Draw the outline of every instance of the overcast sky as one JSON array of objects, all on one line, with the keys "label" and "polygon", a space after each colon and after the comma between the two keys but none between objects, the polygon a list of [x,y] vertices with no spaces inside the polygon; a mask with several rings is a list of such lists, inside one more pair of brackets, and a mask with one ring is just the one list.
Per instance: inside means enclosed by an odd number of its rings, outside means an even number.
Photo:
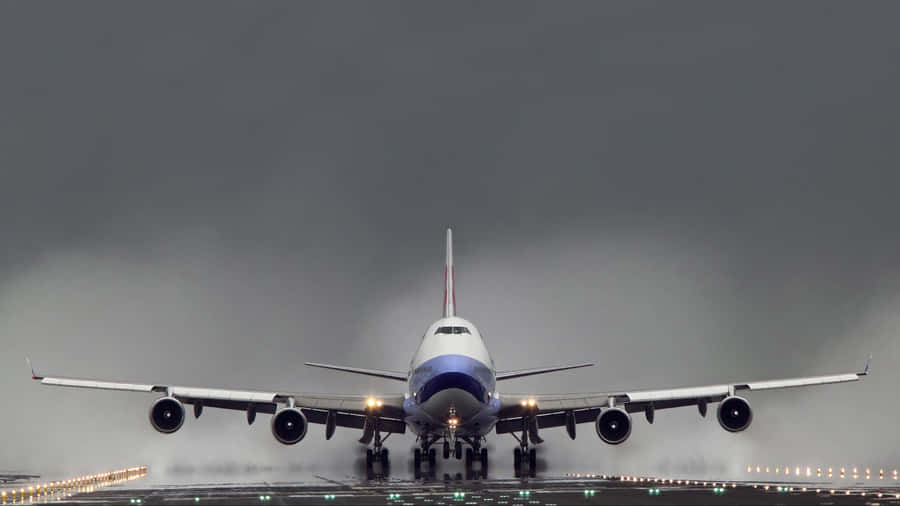
[{"label": "overcast sky", "polygon": [[[897,466],[897,338],[900,321],[900,175],[900,40],[898,3],[475,2],[95,3],[3,2],[0,9],[0,381],[5,416],[0,417],[0,469],[84,473],[148,463],[159,481],[216,480],[203,471],[272,466],[246,479],[271,479],[270,473],[340,478],[359,472],[358,433],[344,428],[327,444],[319,425],[296,447],[282,447],[270,435],[267,416],[248,429],[242,413],[208,411],[172,436],[157,434],[146,420],[152,395],[45,388],[30,381],[22,358],[28,354],[43,373],[189,385],[350,393],[393,392],[403,384],[304,368],[305,360],[404,370],[426,326],[440,315],[444,228],[455,227],[458,311],[481,328],[499,369],[595,360],[598,367],[502,384],[514,392],[595,391],[662,387],[854,371],[874,352],[873,375],[862,383],[751,395],[755,422],[744,434],[729,434],[691,408],[658,413],[652,427],[640,416],[626,445],[606,447],[586,423],[572,443],[561,429],[547,432],[541,453],[552,474],[576,470],[738,476],[746,463]],[[512,437],[491,436],[493,473],[511,475]],[[388,444],[400,475],[414,440],[396,436]]]}]

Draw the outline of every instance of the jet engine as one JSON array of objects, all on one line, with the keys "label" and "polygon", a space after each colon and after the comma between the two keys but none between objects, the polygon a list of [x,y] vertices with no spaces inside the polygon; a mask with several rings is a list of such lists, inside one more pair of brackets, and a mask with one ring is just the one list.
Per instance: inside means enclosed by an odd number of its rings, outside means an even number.
[{"label": "jet engine", "polygon": [[292,445],[297,443],[305,437],[308,427],[308,421],[305,415],[299,409],[293,408],[287,408],[278,412],[273,416],[271,424],[272,433],[277,440],[283,444],[288,445]]},{"label": "jet engine", "polygon": [[162,397],[155,401],[151,406],[149,413],[149,418],[152,425],[159,432],[168,434],[177,431],[183,424],[185,417],[185,410],[183,404],[178,400],[172,397]]},{"label": "jet engine", "polygon": [[751,408],[747,400],[733,395],[724,399],[719,405],[717,412],[717,417],[720,424],[724,429],[730,432],[739,432],[744,430],[751,424],[753,416]]},{"label": "jet engine", "polygon": [[602,411],[598,416],[596,420],[596,431],[601,440],[608,444],[615,445],[622,443],[630,436],[632,425],[630,415],[625,411],[619,408],[610,408]]}]

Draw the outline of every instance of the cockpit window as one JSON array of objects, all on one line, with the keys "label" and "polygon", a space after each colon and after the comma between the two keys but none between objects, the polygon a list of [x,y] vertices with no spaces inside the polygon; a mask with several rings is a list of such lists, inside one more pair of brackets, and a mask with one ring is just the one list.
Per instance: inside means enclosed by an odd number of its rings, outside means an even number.
[{"label": "cockpit window", "polygon": [[464,327],[440,327],[435,331],[435,335],[440,334],[470,334],[469,328]]}]

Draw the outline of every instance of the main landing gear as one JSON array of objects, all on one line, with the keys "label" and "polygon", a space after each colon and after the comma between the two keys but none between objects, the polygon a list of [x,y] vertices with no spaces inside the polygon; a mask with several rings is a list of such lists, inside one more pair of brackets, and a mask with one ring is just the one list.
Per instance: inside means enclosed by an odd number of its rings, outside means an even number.
[{"label": "main landing gear", "polygon": [[[461,459],[465,456],[466,479],[486,478],[488,467],[488,450],[481,446],[481,439],[472,439],[465,437],[451,444],[446,438],[441,446],[444,459],[454,458]],[[432,447],[438,440],[425,437],[420,439],[420,447],[413,450],[413,467],[415,479],[419,479],[425,476],[433,479],[436,475],[436,449]],[[427,472],[423,472],[423,465],[427,462],[428,467]],[[464,450],[463,445],[464,441],[470,446]],[[481,469],[475,469],[477,463]]]},{"label": "main landing gear", "polygon": [[[467,479],[486,479],[488,472],[488,453],[486,448],[475,449],[473,448],[467,448],[465,454],[465,466]],[[480,465],[480,469],[476,470],[473,468],[476,462]]]},{"label": "main landing gear", "polygon": [[[486,479],[488,471],[488,453],[487,449],[481,446],[481,439],[470,440],[466,437],[466,441],[471,446],[465,450],[465,467],[467,479]],[[474,468],[477,462],[481,469],[475,470]],[[456,445],[461,445],[458,441]]]},{"label": "main landing gear", "polygon": [[366,471],[368,479],[374,479],[375,475],[374,468],[377,463],[380,467],[381,475],[386,476],[389,472],[390,465],[389,456],[389,450],[383,447],[383,443],[387,438],[382,439],[379,432],[375,432],[373,448],[366,450]]},{"label": "main landing gear", "polygon": [[[514,449],[514,468],[515,478],[524,477],[528,476],[532,477],[536,477],[536,448],[527,449],[527,447],[519,447]],[[523,469],[523,465],[528,467],[527,471]]]},{"label": "main landing gear", "polygon": [[[423,461],[427,461],[428,467],[428,477],[433,478],[436,474],[436,449],[431,447],[436,441],[436,439],[430,439],[426,437],[420,440],[420,448],[415,448],[413,458],[414,478],[418,479],[422,478],[422,467]],[[445,454],[449,453],[449,449],[445,448]]]},{"label": "main landing gear", "polygon": [[[514,449],[514,474],[516,478],[525,477],[535,477],[537,468],[536,463],[536,448],[529,448],[529,435],[527,431],[523,430],[521,438],[512,433],[519,443],[519,447]],[[535,442],[538,443],[543,441],[541,440]]]}]

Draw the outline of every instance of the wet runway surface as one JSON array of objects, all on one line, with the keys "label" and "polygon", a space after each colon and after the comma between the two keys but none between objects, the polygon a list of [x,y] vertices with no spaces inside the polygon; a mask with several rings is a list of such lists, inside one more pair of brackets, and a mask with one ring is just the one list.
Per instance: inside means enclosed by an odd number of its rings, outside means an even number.
[{"label": "wet runway surface", "polygon": [[518,506],[576,504],[818,504],[826,505],[900,504],[900,486],[886,483],[882,486],[837,484],[822,482],[709,482],[614,476],[585,475],[521,480],[464,480],[449,476],[433,481],[381,480],[345,482],[319,477],[318,482],[298,483],[265,483],[162,486],[141,487],[140,481],[119,481],[101,486],[87,484],[6,499],[5,504],[71,503],[86,504],[339,504],[350,505],[377,504],[411,506],[416,505],[434,506],[487,504]]}]

